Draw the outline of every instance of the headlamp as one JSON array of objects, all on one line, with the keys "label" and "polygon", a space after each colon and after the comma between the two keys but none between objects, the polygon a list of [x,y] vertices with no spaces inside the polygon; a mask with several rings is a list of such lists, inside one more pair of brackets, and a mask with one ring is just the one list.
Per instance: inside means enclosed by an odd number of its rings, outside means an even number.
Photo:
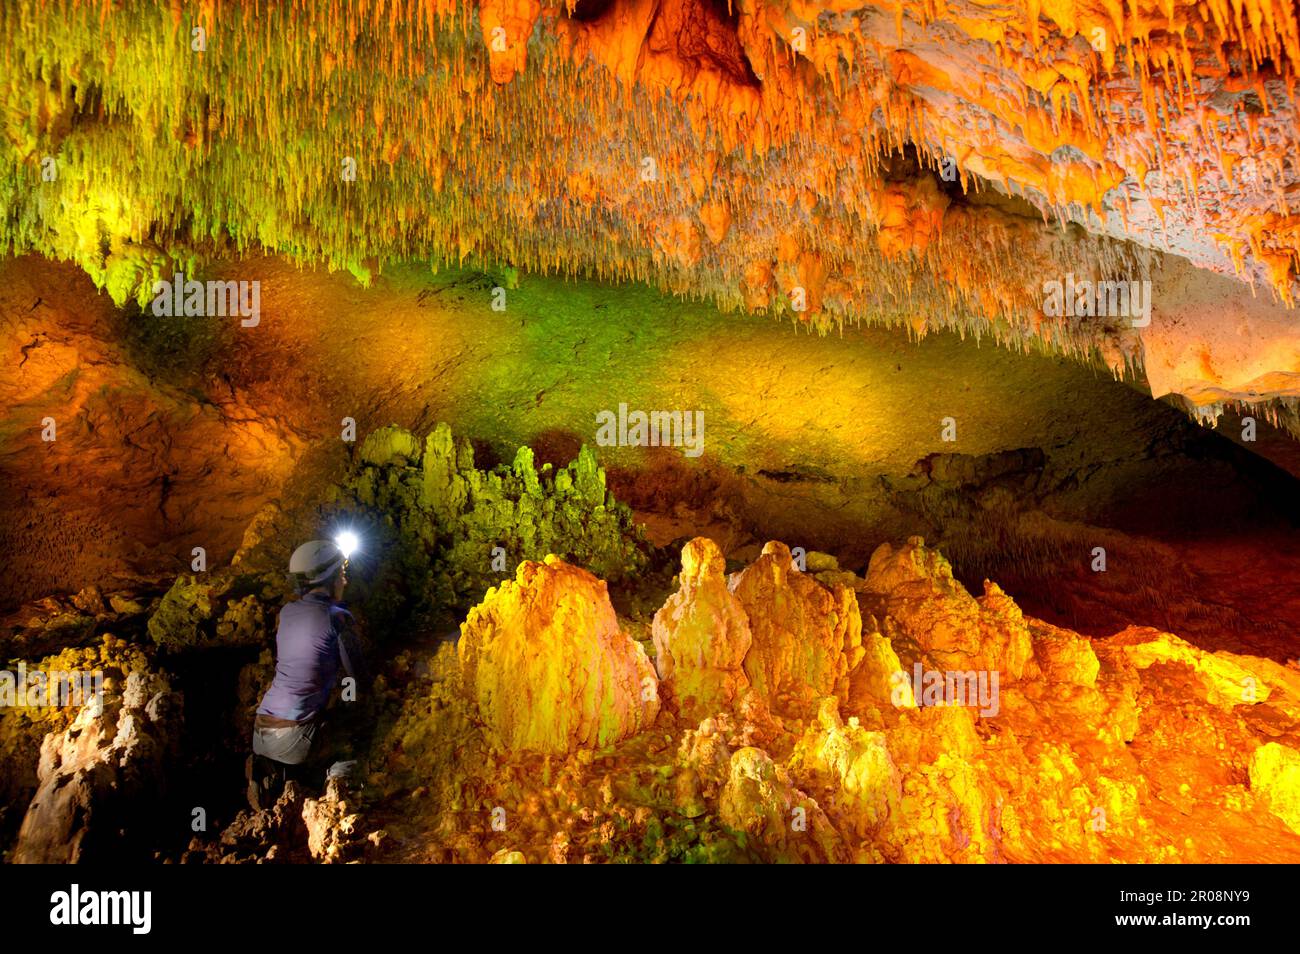
[{"label": "headlamp", "polygon": [[355,533],[349,531],[345,531],[338,534],[335,538],[335,543],[342,555],[345,561],[349,559],[351,555],[359,549],[359,540]]}]

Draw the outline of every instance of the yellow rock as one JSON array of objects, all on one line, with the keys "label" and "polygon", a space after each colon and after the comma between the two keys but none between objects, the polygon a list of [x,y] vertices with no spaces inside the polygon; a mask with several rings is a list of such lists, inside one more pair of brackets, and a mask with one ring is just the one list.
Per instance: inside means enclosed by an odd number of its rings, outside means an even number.
[{"label": "yellow rock", "polygon": [[476,702],[492,747],[504,750],[562,754],[579,747],[604,748],[652,724],[659,709],[657,677],[642,647],[621,630],[604,582],[585,571],[549,555],[543,563],[528,561],[519,566],[516,578],[490,590],[481,604],[469,612],[458,650],[463,683]]},{"label": "yellow rock", "polygon": [[918,645],[936,666],[946,670],[996,670],[1004,680],[1021,679],[1033,657],[1032,644],[1027,626],[1018,608],[995,584],[986,583],[984,596],[976,601],[953,576],[950,563],[936,550],[926,547],[922,538],[913,536],[902,548],[883,543],[871,556],[864,584],[865,591],[883,602],[884,611],[900,633]]},{"label": "yellow rock", "polygon": [[695,538],[683,548],[680,587],[654,616],[652,629],[658,672],[665,690],[665,699],[693,723],[728,707],[749,683],[741,664],[753,640],[747,616],[739,600],[728,590],[723,555],[713,540]]},{"label": "yellow rock", "polygon": [[1280,818],[1296,833],[1300,835],[1300,751],[1275,742],[1269,742],[1256,749],[1251,759],[1249,771],[1251,788],[1263,795],[1273,813]]},{"label": "yellow rock", "polygon": [[1146,627],[1133,626],[1107,640],[1107,645],[1118,649],[1140,670],[1157,663],[1180,663],[1193,669],[1206,690],[1206,700],[1212,704],[1227,707],[1262,702],[1268,699],[1272,691],[1252,670],[1238,664],[1233,654],[1222,652],[1211,653],[1197,648],[1176,636]]},{"label": "yellow rock", "polygon": [[798,779],[811,778],[838,791],[836,807],[842,809],[856,820],[860,836],[884,821],[897,806],[901,797],[901,779],[888,750],[885,733],[864,730],[852,718],[847,726],[840,717],[836,700],[830,696],[822,701],[816,723],[810,725],[795,747],[788,764],[792,777]]},{"label": "yellow rock", "polygon": [[776,712],[811,718],[821,697],[830,695],[847,701],[850,675],[863,658],[861,617],[854,592],[840,585],[830,590],[792,567],[791,551],[785,544],[769,541],[758,561],[731,577],[730,586],[747,613],[754,642],[744,660],[744,670],[755,691],[765,698]]}]

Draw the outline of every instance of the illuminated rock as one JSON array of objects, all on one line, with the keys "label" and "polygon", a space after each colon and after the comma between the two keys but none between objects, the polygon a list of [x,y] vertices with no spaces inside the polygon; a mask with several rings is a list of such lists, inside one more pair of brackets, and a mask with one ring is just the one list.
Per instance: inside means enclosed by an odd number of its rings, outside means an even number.
[{"label": "illuminated rock", "polygon": [[[8,804],[27,805],[37,787],[42,747],[47,737],[61,737],[81,715],[81,709],[76,705],[32,704],[59,701],[40,696],[20,698],[16,687],[0,681],[0,768],[0,794]],[[106,696],[120,695],[131,673],[150,675],[152,668],[149,656],[138,646],[112,636],[105,636],[97,644],[80,648],[68,648],[57,654],[26,662],[27,669],[44,673],[101,673]],[[13,677],[17,665],[11,662],[6,668]],[[15,698],[7,698],[6,688],[14,692]]]},{"label": "illuminated rock", "polygon": [[565,753],[579,747],[605,748],[653,723],[659,707],[657,678],[643,649],[621,630],[604,583],[585,571],[549,556],[544,563],[524,562],[514,578],[493,589],[462,625],[458,652],[464,686],[476,702],[491,743],[500,750]]},{"label": "illuminated rock", "polygon": [[880,632],[874,617],[870,617],[871,625],[864,628],[862,642],[864,653],[862,661],[852,674],[849,711],[858,712],[887,705],[899,708],[910,708],[916,705],[913,682],[903,666],[890,640]]},{"label": "illuminated rock", "polygon": [[695,538],[683,547],[679,589],[654,616],[652,631],[656,653],[655,663],[667,701],[685,718],[695,723],[728,707],[749,682],[741,666],[752,642],[748,618],[738,599],[728,590],[723,556],[716,544],[706,538]]},{"label": "illuminated rock", "polygon": [[886,633],[891,625],[922,649],[937,669],[955,671],[978,670],[997,671],[1008,680],[1020,679],[1032,661],[1032,641],[1020,609],[994,584],[986,582],[985,595],[977,601],[953,577],[950,563],[936,550],[926,548],[921,537],[912,537],[902,548],[883,543],[872,555],[865,578],[864,591],[880,599],[886,615]]},{"label": "illuminated rock", "polygon": [[[271,9],[143,3],[124,6],[78,0],[57,11],[19,6],[0,18],[4,203],[14,211],[3,237],[17,248],[75,261],[117,301],[147,300],[153,280],[173,267],[262,248],[349,271],[368,283],[385,263],[424,255],[438,263],[479,257],[529,269],[653,281],[666,289],[787,315],[823,330],[863,319],[910,326],[919,334],[943,327],[1081,356],[1099,352],[1114,370],[1151,354],[1160,395],[1168,385],[1213,413],[1220,399],[1295,405],[1294,333],[1285,310],[1265,301],[1254,315],[1248,282],[1293,300],[1300,268],[1300,222],[1287,198],[1297,181],[1296,61],[1300,60],[1300,20],[1287,0],[1170,0],[1122,17],[1104,4],[1005,3],[992,17],[978,4],[760,2],[726,9],[699,0],[544,6],[536,0],[374,4],[355,9],[339,0]],[[1043,314],[1041,282],[1070,274],[1153,280],[1163,314],[1141,329],[1120,316],[1072,323]],[[184,44],[139,44],[139,36],[172,36],[199,23],[223,40],[221,56],[246,68],[219,74],[194,69]],[[1227,309],[1181,293],[1184,261],[1218,272],[1232,292]],[[264,144],[265,176],[245,176],[239,157]],[[1241,314],[1268,339],[1242,348]],[[303,35],[325,53],[305,58],[293,38]],[[266,88],[303,92],[267,99]]]},{"label": "illuminated rock", "polygon": [[815,714],[818,700],[825,695],[847,700],[850,675],[863,658],[861,618],[854,592],[840,585],[831,590],[793,568],[789,547],[774,541],[765,545],[762,556],[743,571],[732,575],[728,584],[748,616],[753,639],[743,667],[753,688],[775,711],[807,719]]},{"label": "illuminated rock", "polygon": [[1262,794],[1273,813],[1283,820],[1292,830],[1300,834],[1300,750],[1274,742],[1269,742],[1256,749],[1251,758],[1249,771],[1251,789]]},{"label": "illuminated rock", "polygon": [[1273,689],[1252,670],[1241,664],[1250,661],[1225,652],[1210,653],[1193,646],[1176,636],[1146,627],[1130,627],[1106,641],[1107,647],[1119,651],[1140,670],[1158,663],[1174,663],[1187,666],[1193,671],[1203,686],[1206,700],[1212,704],[1224,706],[1249,705],[1268,700]]},{"label": "illuminated rock", "polygon": [[[633,577],[645,564],[647,547],[628,510],[606,488],[606,476],[589,447],[584,446],[566,467],[536,466],[531,448],[521,446],[510,464],[487,469],[475,466],[473,448],[466,438],[455,439],[446,423],[437,425],[422,440],[403,428],[391,426],[378,429],[367,437],[359,450],[360,461],[337,492],[336,506],[351,519],[354,511],[376,511],[387,525],[374,544],[384,554],[378,579],[360,579],[362,604],[372,622],[383,627],[393,613],[426,612],[448,604],[467,609],[521,562],[555,554],[613,582]],[[400,590],[413,593],[413,606],[397,608],[367,601],[371,591]]]},{"label": "illuminated rock", "polygon": [[1090,687],[1095,686],[1100,666],[1090,640],[1075,633],[1036,621],[1031,630],[1033,637],[1033,650],[1040,669],[1047,680]]},{"label": "illuminated rock", "polygon": [[723,823],[752,837],[769,860],[836,861],[842,850],[832,827],[816,800],[794,786],[785,770],[761,750],[747,746],[736,751],[731,756],[728,780],[719,797],[719,813]]},{"label": "illuminated rock", "polygon": [[818,712],[817,721],[809,725],[804,735],[796,744],[787,766],[795,778],[814,780],[831,793],[827,804],[842,811],[856,823],[858,836],[865,836],[869,830],[883,823],[898,806],[901,795],[901,777],[890,755],[885,733],[865,731],[853,718],[846,724],[840,717],[836,700],[829,698],[824,700]]},{"label": "illuminated rock", "polygon": [[344,861],[359,841],[358,832],[359,813],[351,811],[336,779],[331,779],[327,784],[325,793],[319,798],[306,798],[302,806],[302,818],[307,834],[307,848],[312,858],[320,863],[334,863]]},{"label": "illuminated rock", "polygon": [[[488,641],[516,663],[475,726],[473,705],[447,683],[450,648],[431,660],[431,679],[409,697],[384,752],[429,802],[430,856],[482,861],[517,851],[531,860],[724,860],[914,862],[1081,862],[1300,859],[1300,833],[1294,831],[1294,747],[1287,741],[1300,721],[1300,674],[1292,667],[1252,657],[1203,653],[1169,635],[1135,629],[1097,640],[1023,616],[1008,595],[992,585],[975,601],[944,573],[942,558],[914,541],[875,560],[863,600],[895,606],[910,627],[925,619],[965,621],[976,637],[964,665],[981,654],[1022,660],[1020,677],[1003,685],[996,713],[919,699],[897,704],[888,696],[890,670],[920,653],[928,660],[951,650],[930,649],[893,622],[899,651],[867,621],[862,658],[847,674],[848,698],[825,692],[792,719],[804,696],[778,690],[773,707],[755,679],[728,707],[692,726],[670,719],[639,732],[628,718],[623,738],[598,751],[587,745],[512,747],[498,741],[503,731],[567,740],[575,733],[552,716],[581,709],[568,659],[577,651],[557,633],[607,632],[622,637],[597,581],[556,561],[536,565],[467,620],[460,652],[463,673]],[[775,647],[802,647],[823,663],[841,606],[830,591],[791,568],[780,544],[768,544],[765,554],[731,580],[736,598],[752,587],[754,631],[745,671],[758,651],[762,673],[792,671]],[[717,583],[715,549],[697,538],[687,547],[683,585],[668,606],[716,608],[701,592]],[[1268,699],[1252,712],[1227,699],[1239,671],[1253,674]],[[555,608],[551,592],[579,594],[582,606],[599,605],[603,625]],[[488,820],[497,807],[508,814],[508,836],[493,830]],[[802,670],[833,683],[820,662]],[[514,647],[526,645],[555,662],[545,663]],[[732,626],[732,614],[712,615],[719,628]],[[586,648],[582,658],[604,660],[609,653]],[[703,626],[704,615],[679,615]],[[674,647],[682,627],[667,632]]]},{"label": "illuminated rock", "polygon": [[217,646],[266,646],[274,630],[273,615],[276,606],[289,594],[283,576],[242,573],[232,568],[223,568],[211,574],[178,576],[147,623],[148,634],[158,646],[172,651]]},{"label": "illuminated rock", "polygon": [[149,809],[165,784],[164,769],[177,747],[183,717],[181,699],[161,676],[131,671],[116,692],[105,691],[101,704],[84,703],[66,731],[48,734],[41,747],[37,790],[22,822],[12,860],[17,863],[70,863],[121,858],[123,832],[145,824]]},{"label": "illuminated rock", "polygon": [[729,777],[732,750],[727,742],[727,730],[732,726],[727,716],[708,718],[702,721],[697,729],[689,729],[682,735],[677,754],[677,769],[674,782],[674,796],[677,807],[688,817],[698,817],[706,812],[710,804],[715,804]]}]

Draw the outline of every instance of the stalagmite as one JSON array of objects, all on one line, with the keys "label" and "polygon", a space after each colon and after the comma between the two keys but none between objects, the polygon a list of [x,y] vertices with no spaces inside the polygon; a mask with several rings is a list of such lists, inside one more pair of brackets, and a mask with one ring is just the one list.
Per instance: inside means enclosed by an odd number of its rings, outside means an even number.
[{"label": "stalagmite", "polygon": [[490,591],[464,622],[459,650],[463,683],[476,702],[493,746],[508,751],[564,753],[578,747],[603,749],[652,724],[659,709],[657,676],[643,649],[621,630],[602,581],[551,556],[544,562],[521,563],[515,578]]},{"label": "stalagmite", "polygon": [[744,670],[754,690],[776,710],[802,719],[814,716],[819,697],[832,696],[847,700],[850,675],[863,658],[862,623],[854,593],[839,584],[830,590],[794,568],[790,551],[786,545],[775,541],[767,543],[759,560],[731,578],[729,586],[749,616],[753,642],[744,659]]},{"label": "stalagmite", "polygon": [[695,722],[728,708],[749,683],[741,665],[753,642],[748,619],[738,599],[727,588],[724,559],[716,544],[706,538],[695,538],[682,549],[681,587],[654,616],[653,627],[656,664],[668,704],[688,719]]}]

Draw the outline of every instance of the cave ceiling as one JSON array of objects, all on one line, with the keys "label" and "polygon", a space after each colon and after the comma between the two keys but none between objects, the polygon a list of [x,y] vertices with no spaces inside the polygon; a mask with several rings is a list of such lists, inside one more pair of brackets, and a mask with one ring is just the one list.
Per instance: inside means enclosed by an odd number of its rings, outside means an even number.
[{"label": "cave ceiling", "polygon": [[[821,332],[861,321],[907,325],[917,335],[944,328],[1022,348],[1041,347],[1144,375],[1156,397],[1171,393],[1206,415],[1241,401],[1293,420],[1300,391],[1300,335],[1294,301],[1300,275],[1300,198],[1295,101],[1300,19],[1288,0],[946,2],[599,0],[544,5],[533,0],[364,0],[288,3],[24,2],[0,11],[0,213],[6,250],[75,261],[118,302],[147,302],[157,278],[262,251],[354,274],[365,285],[389,263],[416,259],[646,283],[736,312],[776,314]],[[1145,307],[1122,314],[1080,315],[1045,303],[1051,281],[1145,283]]]}]

